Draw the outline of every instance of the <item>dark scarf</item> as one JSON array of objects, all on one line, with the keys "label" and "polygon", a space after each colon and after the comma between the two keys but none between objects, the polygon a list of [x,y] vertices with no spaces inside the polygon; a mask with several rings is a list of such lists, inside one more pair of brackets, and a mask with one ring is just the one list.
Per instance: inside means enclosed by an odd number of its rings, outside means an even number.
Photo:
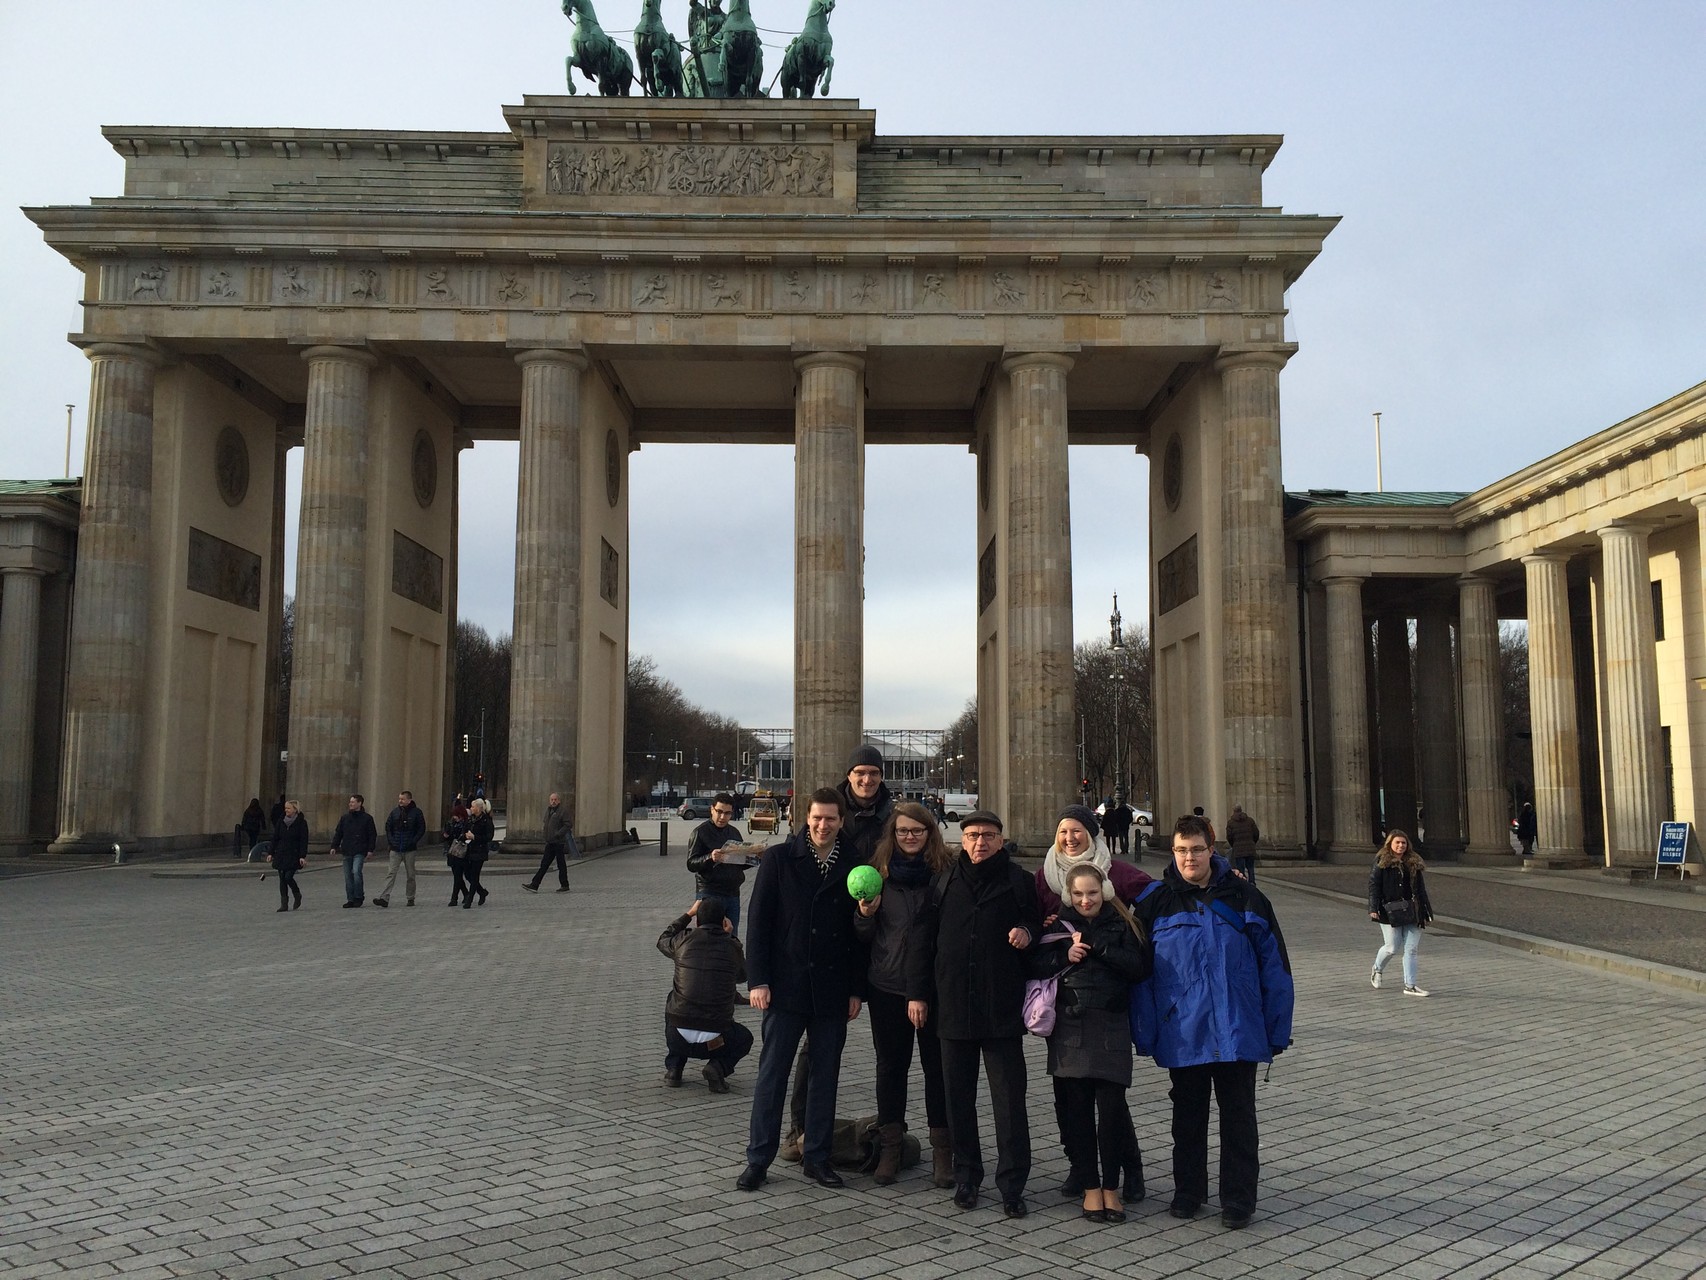
[{"label": "dark scarf", "polygon": [[888,868],[888,878],[890,883],[902,888],[916,888],[924,886],[931,878],[931,871],[928,862],[922,854],[914,857],[903,857],[898,852],[891,857]]},{"label": "dark scarf", "polygon": [[962,849],[959,857],[961,869],[971,883],[981,888],[992,885],[1005,876],[1010,864],[1010,859],[1005,846],[995,854],[980,863],[974,863],[967,852]]}]

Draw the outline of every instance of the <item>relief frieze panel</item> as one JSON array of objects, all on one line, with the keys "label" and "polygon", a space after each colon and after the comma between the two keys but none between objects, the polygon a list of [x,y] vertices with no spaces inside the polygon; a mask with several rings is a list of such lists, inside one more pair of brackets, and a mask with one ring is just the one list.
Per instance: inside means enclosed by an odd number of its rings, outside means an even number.
[{"label": "relief frieze panel", "polygon": [[829,148],[794,145],[632,145],[554,144],[548,150],[545,181],[547,193],[554,196],[765,197],[796,199],[831,198],[834,185],[833,151]]}]

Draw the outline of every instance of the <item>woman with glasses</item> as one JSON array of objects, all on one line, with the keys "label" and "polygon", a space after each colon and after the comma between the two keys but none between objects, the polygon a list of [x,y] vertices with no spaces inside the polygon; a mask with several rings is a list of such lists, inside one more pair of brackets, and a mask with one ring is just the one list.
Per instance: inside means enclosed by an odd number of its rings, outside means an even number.
[{"label": "woman with glasses", "polygon": [[924,1076],[925,1109],[933,1155],[933,1184],[943,1189],[954,1185],[952,1150],[948,1135],[939,1043],[932,1025],[915,1029],[909,1018],[906,981],[909,943],[915,918],[930,895],[932,878],[952,862],[934,817],[921,805],[909,801],[896,804],[870,863],[883,878],[883,891],[874,899],[860,903],[854,933],[869,949],[868,1004],[875,1053],[879,1157],[874,1176],[881,1186],[896,1182],[902,1158],[908,1086],[915,1041]]}]

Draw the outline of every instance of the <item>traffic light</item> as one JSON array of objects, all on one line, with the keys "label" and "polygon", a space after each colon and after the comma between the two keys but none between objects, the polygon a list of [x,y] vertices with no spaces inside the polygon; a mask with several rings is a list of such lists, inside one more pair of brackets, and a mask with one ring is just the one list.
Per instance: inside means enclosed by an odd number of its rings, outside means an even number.
[{"label": "traffic light", "polygon": [[1080,788],[1084,792],[1088,792],[1091,788],[1091,784],[1089,779],[1086,777],[1081,780]]},{"label": "traffic light", "polygon": [[462,736],[462,749],[464,754],[469,753],[470,747],[470,735],[465,732]]}]

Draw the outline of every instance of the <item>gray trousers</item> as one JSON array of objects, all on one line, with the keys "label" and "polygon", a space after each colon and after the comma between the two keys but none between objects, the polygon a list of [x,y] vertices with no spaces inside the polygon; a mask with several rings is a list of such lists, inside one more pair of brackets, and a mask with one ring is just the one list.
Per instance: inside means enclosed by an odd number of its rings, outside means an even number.
[{"label": "gray trousers", "polygon": [[383,887],[378,897],[388,900],[390,899],[400,865],[406,867],[406,883],[407,901],[411,903],[415,902],[417,881],[416,870],[417,850],[411,850],[406,852],[391,851],[389,855],[387,876]]}]

